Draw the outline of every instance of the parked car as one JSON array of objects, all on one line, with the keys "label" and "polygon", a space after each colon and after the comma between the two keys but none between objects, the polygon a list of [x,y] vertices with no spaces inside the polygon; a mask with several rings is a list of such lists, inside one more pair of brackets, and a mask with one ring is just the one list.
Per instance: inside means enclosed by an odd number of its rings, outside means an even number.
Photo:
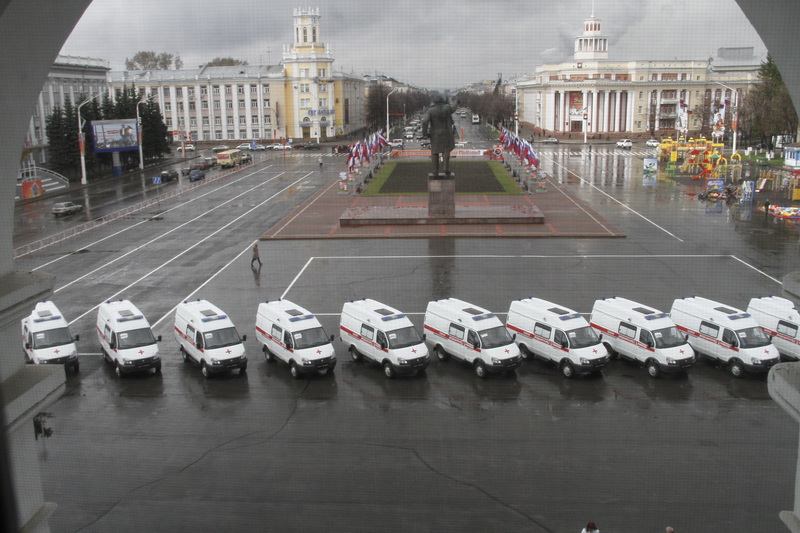
[{"label": "parked car", "polygon": [[311,142],[311,143],[306,144],[304,148],[306,150],[318,150],[322,149],[320,144],[315,142]]},{"label": "parked car", "polygon": [[616,142],[616,147],[631,149],[632,147],[632,141],[629,139],[621,139]]},{"label": "parked car", "polygon": [[192,170],[189,175],[189,181],[191,182],[205,179],[205,172],[202,170]]},{"label": "parked car", "polygon": [[274,145],[273,146],[273,150],[290,150],[292,149],[292,145],[288,144],[276,144]]},{"label": "parked car", "polygon": [[207,157],[203,159],[209,169],[217,166],[218,162],[216,157]]},{"label": "parked car", "polygon": [[420,141],[420,144],[422,148],[429,148],[431,144],[431,141],[428,139],[424,139]]},{"label": "parked car", "polygon": [[404,144],[404,143],[403,139],[393,139],[393,140],[389,142],[389,146],[395,148],[402,148]]},{"label": "parked car", "polygon": [[558,144],[559,142],[558,138],[550,137],[541,141],[543,143],[547,143]]},{"label": "parked car", "polygon": [[178,179],[178,171],[174,169],[168,169],[162,171],[160,175],[161,182],[164,183]]},{"label": "parked car", "polygon": [[217,152],[219,152],[229,150],[229,147],[226,145],[218,145],[214,147],[213,146],[212,151]]},{"label": "parked car", "polygon": [[659,141],[655,139],[650,139],[645,143],[647,147],[658,147],[659,145]]},{"label": "parked car", "polygon": [[194,170],[190,167],[183,167],[181,170],[181,175],[186,176],[190,174],[191,170]]},{"label": "parked car", "polygon": [[243,150],[250,150],[251,148],[251,144],[249,143],[242,143],[237,146],[236,149]]},{"label": "parked car", "polygon": [[241,164],[249,163],[253,161],[253,159],[252,154],[248,153],[243,153],[241,156]]},{"label": "parked car", "polygon": [[195,151],[195,146],[192,144],[184,144],[186,145],[178,146],[176,151],[181,152],[185,149],[187,151]]},{"label": "parked car", "polygon": [[292,143],[291,145],[293,149],[301,149],[306,147],[307,145],[307,143],[301,142],[294,142],[296,143]]},{"label": "parked car", "polygon": [[57,217],[61,215],[69,215],[83,210],[83,206],[72,202],[61,202],[53,205],[52,209],[52,213]]},{"label": "parked car", "polygon": [[260,144],[256,144],[254,150],[258,151],[262,151],[266,150],[266,146]]}]

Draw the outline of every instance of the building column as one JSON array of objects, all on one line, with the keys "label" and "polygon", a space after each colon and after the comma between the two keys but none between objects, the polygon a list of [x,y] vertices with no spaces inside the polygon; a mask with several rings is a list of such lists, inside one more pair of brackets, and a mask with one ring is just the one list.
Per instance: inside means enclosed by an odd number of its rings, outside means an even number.
[{"label": "building column", "polygon": [[605,132],[609,132],[609,108],[610,96],[609,98],[610,91],[606,90],[602,92],[603,96],[603,122],[601,131]]},{"label": "building column", "polygon": [[619,133],[621,122],[621,92],[623,92],[619,90],[614,91],[615,97],[614,125],[614,131]]},{"label": "building column", "polygon": [[627,103],[627,121],[628,125],[627,130],[632,133],[634,126],[634,102],[633,91],[628,90],[626,93]]},{"label": "building column", "polygon": [[595,133],[598,131],[599,111],[598,104],[598,97],[599,91],[595,88],[592,92],[592,102],[590,118],[591,124],[590,128],[590,132]]},{"label": "building column", "polygon": [[563,132],[568,132],[569,122],[569,114],[568,99],[569,101],[568,91],[562,91],[561,113],[561,117],[560,130]]}]

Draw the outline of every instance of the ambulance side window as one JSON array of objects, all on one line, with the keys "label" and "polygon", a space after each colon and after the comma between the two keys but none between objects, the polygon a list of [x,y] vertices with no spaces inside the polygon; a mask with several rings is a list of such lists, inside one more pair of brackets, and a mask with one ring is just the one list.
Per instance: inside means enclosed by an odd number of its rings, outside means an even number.
[{"label": "ambulance side window", "polygon": [[534,327],[534,335],[550,340],[551,328],[545,325],[538,323],[536,323]]},{"label": "ambulance side window", "polygon": [[387,340],[385,335],[382,331],[378,331],[376,337],[376,341],[382,348],[384,347],[388,347],[388,345]]},{"label": "ambulance side window", "polygon": [[474,331],[470,330],[468,330],[468,339],[467,339],[470,344],[474,346],[479,347],[481,346],[480,340],[478,336]]},{"label": "ambulance side window", "polygon": [[373,340],[374,336],[374,328],[365,324],[362,324],[361,329],[361,333],[360,331],[361,336],[369,340]]},{"label": "ambulance side window", "polygon": [[722,338],[723,342],[728,344],[734,347],[738,347],[739,345],[738,341],[735,334],[732,330],[726,328],[723,330],[723,334]]},{"label": "ambulance side window", "polygon": [[284,332],[283,342],[287,349],[293,349],[293,344],[291,336],[291,334],[287,331]]},{"label": "ambulance side window", "polygon": [[109,340],[109,346],[113,349],[117,348],[116,347],[116,344],[117,338],[115,333],[111,333]]},{"label": "ambulance side window", "polygon": [[779,321],[776,329],[778,333],[784,334],[792,338],[797,338],[798,327],[791,323],[780,320],[782,321]]},{"label": "ambulance side window", "polygon": [[194,337],[195,331],[195,330],[191,325],[187,325],[186,331],[186,335],[190,340]]},{"label": "ambulance side window", "polygon": [[105,325],[104,330],[104,336],[108,341],[110,344],[112,335],[111,332],[109,325]]},{"label": "ambulance side window", "polygon": [[719,331],[719,327],[708,322],[702,321],[700,325],[700,329],[699,330],[701,334],[705,334],[716,339],[718,335]]},{"label": "ambulance side window", "polygon": [[203,347],[203,337],[201,332],[197,330],[196,335],[196,345],[197,347],[202,349]]},{"label": "ambulance side window", "polygon": [[648,331],[643,329],[640,332],[639,341],[647,346],[651,347],[655,346],[652,334]]},{"label": "ambulance side window", "polygon": [[464,328],[455,324],[450,323],[448,334],[452,337],[462,340],[464,339]]},{"label": "ambulance side window", "polygon": [[636,334],[636,327],[630,324],[625,323],[621,322],[618,328],[618,332],[622,335],[635,340]]},{"label": "ambulance side window", "polygon": [[555,331],[554,342],[556,343],[560,346],[564,347],[568,347],[569,345],[568,340],[565,334],[561,330],[557,330]]},{"label": "ambulance side window", "polygon": [[276,325],[272,325],[271,329],[271,333],[270,333],[273,338],[279,341],[282,337],[282,329]]}]

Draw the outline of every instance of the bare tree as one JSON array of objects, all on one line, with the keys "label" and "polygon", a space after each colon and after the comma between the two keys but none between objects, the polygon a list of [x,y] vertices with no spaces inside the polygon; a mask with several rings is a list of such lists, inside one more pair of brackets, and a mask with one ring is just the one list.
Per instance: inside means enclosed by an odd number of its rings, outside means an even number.
[{"label": "bare tree", "polygon": [[173,68],[178,69],[182,68],[183,63],[179,56],[167,52],[157,53],[153,51],[139,51],[131,58],[126,58],[125,63],[126,70],[169,70]]}]

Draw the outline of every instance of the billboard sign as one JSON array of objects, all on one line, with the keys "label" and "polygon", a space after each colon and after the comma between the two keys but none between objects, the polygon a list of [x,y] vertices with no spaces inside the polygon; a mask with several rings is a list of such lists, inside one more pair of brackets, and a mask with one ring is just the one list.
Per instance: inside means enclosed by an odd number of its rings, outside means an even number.
[{"label": "billboard sign", "polygon": [[127,151],[138,150],[139,146],[138,142],[139,134],[138,136],[137,120],[133,118],[131,119],[122,119],[112,120],[92,121],[92,126],[94,141],[94,149],[95,153],[103,153],[119,151]]}]

